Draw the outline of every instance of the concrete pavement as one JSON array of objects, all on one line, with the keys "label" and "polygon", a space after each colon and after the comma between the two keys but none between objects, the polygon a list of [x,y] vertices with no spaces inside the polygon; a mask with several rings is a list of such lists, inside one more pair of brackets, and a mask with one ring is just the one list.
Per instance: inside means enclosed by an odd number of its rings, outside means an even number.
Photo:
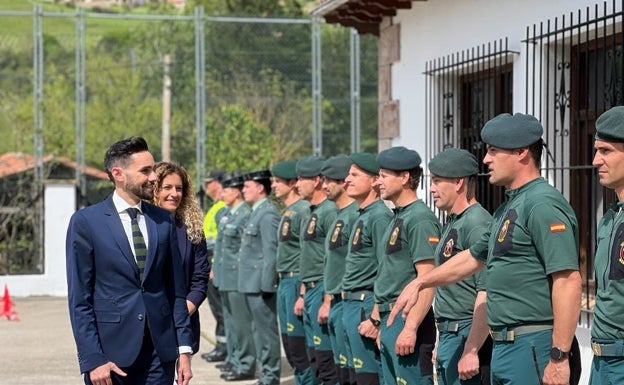
[{"label": "concrete pavement", "polygon": [[[21,321],[9,321],[5,318],[0,318],[0,385],[19,384],[78,385],[83,383],[78,367],[75,346],[70,326],[67,307],[67,299],[63,297],[13,297],[14,306],[17,311]],[[192,368],[194,376],[190,384],[199,385],[250,385],[255,381],[226,382],[221,379],[219,370],[199,357],[199,354],[213,350],[215,322],[206,303],[200,307],[202,330],[202,338],[200,351],[193,359]],[[291,370],[284,357],[282,357],[282,385],[290,385],[294,383]]]}]

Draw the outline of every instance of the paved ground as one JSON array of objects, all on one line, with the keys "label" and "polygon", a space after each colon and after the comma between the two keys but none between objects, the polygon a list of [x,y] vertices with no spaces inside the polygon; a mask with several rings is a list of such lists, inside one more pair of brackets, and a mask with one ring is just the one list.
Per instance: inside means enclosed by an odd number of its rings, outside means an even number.
[{"label": "paved ground", "polygon": [[[76,385],[83,384],[78,368],[75,347],[70,327],[67,309],[67,299],[62,297],[33,297],[17,298],[13,297],[13,302],[21,321],[9,321],[5,318],[0,318],[0,385],[18,384],[29,385],[41,384],[52,385]],[[190,384],[201,385],[249,385],[255,381],[233,382],[225,382],[219,378],[220,372],[211,364],[207,363],[197,355],[193,360],[192,368],[194,376]],[[214,341],[214,321],[207,305],[203,304],[200,309],[203,333],[200,353],[207,352],[212,349]],[[293,385],[292,371],[282,356],[283,367],[281,385]]]}]

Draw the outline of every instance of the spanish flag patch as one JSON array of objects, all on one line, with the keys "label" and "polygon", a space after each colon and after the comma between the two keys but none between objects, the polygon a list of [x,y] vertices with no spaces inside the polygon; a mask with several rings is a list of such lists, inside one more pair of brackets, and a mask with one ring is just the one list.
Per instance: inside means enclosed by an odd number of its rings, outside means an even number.
[{"label": "spanish flag patch", "polygon": [[436,243],[436,245],[439,241],[439,237],[437,236],[429,236],[428,240],[430,244],[431,243]]},{"label": "spanish flag patch", "polygon": [[558,232],[562,232],[566,230],[566,226],[565,224],[561,222],[557,222],[550,225],[550,231],[553,233]]}]

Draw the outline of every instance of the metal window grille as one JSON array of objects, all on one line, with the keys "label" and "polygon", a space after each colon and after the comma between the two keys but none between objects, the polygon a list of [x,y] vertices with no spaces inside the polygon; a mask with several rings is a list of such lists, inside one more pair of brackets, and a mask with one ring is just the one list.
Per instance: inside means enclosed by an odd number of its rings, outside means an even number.
[{"label": "metal window grille", "polygon": [[[519,53],[508,50],[508,40],[506,38],[432,60],[426,63],[426,124],[427,128],[426,149],[426,159],[430,159],[439,152],[450,147],[462,148],[472,152],[480,161],[485,153],[485,147],[480,139],[480,130],[486,121],[503,112],[512,112],[512,86],[513,78],[512,67],[513,55]],[[488,183],[486,171],[481,163],[481,173],[477,179],[477,197],[485,208],[493,212],[503,199],[503,190]],[[432,207],[431,197],[427,195],[427,201]]]},{"label": "metal window grille", "polygon": [[615,199],[614,193],[600,186],[592,166],[595,121],[601,113],[613,106],[624,104],[623,82],[624,76],[622,24],[624,20],[624,1],[612,0],[527,27],[526,36],[526,100],[527,112],[536,116],[542,123],[545,129],[546,150],[542,162],[542,174],[568,198],[576,213],[579,223],[579,257],[584,284],[584,295],[583,306],[586,316],[581,322],[590,323],[594,289],[593,254],[595,249],[596,226],[603,213]]}]

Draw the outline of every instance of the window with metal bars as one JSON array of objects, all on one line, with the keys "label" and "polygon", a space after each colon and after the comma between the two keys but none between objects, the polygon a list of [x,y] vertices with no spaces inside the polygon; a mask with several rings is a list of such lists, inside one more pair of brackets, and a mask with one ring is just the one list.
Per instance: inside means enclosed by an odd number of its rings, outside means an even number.
[{"label": "window with metal bars", "polygon": [[623,56],[624,42],[622,30],[624,18],[624,0],[612,0],[527,27],[526,38],[526,100],[527,112],[536,116],[543,124],[545,131],[544,137],[548,150],[542,164],[543,175],[568,198],[576,213],[579,224],[579,259],[584,280],[584,323],[590,323],[590,314],[593,308],[594,280],[593,263],[597,222],[615,198],[614,192],[601,187],[592,166],[595,122],[601,113],[614,106],[624,104],[624,63]]},{"label": "window with metal bars", "polygon": [[487,172],[481,162],[486,150],[480,139],[480,131],[486,121],[501,113],[512,111],[512,85],[513,79],[512,64],[513,56],[519,53],[508,50],[508,42],[506,38],[426,62],[427,85],[426,90],[426,118],[428,135],[426,149],[428,159],[448,147],[462,148],[474,153],[481,165],[481,173],[477,179],[477,198],[485,208],[492,212],[500,205],[504,196],[502,188],[488,184]]}]

